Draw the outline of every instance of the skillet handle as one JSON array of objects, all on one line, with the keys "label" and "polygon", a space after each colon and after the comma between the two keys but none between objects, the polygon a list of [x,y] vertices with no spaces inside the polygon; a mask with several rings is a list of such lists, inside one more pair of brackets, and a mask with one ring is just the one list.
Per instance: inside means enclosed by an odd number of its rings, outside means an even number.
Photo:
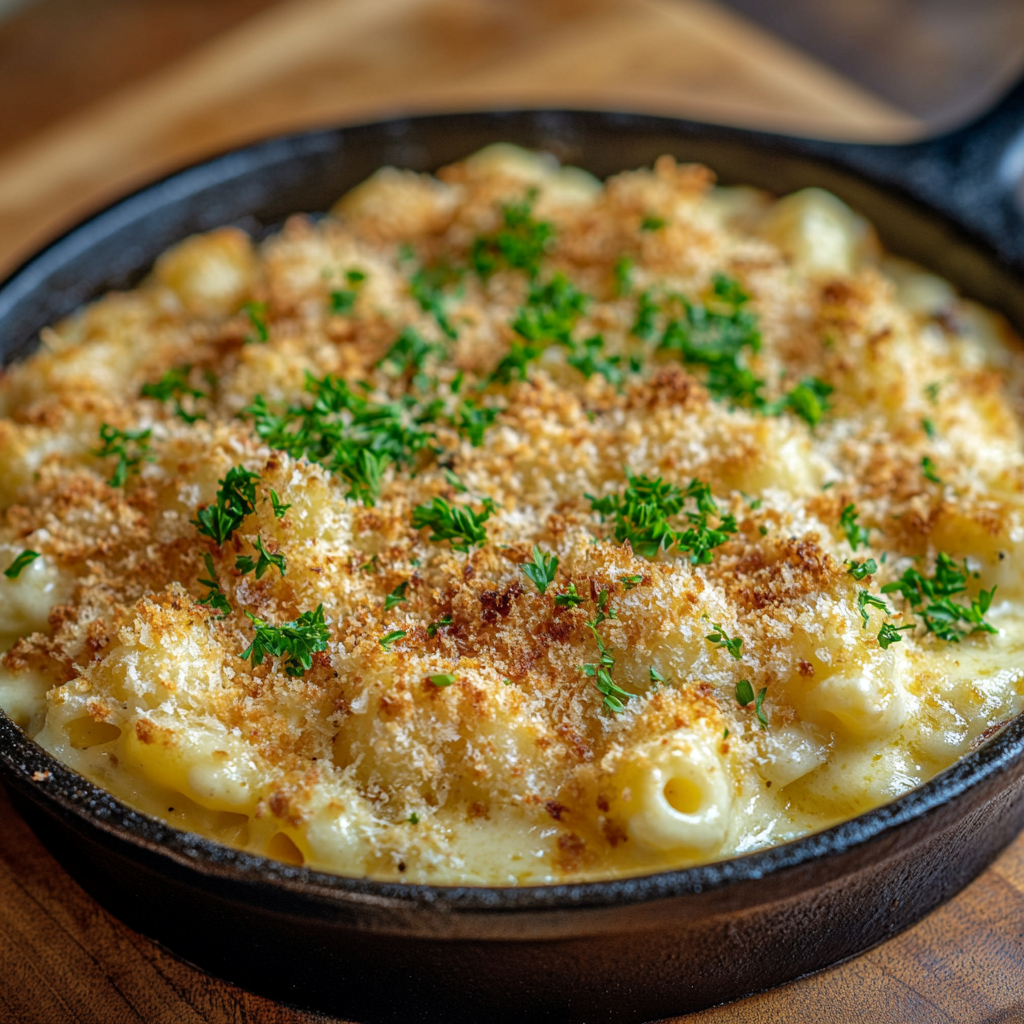
[{"label": "skillet handle", "polygon": [[843,145],[843,159],[877,179],[941,212],[972,236],[980,237],[997,251],[1004,262],[1018,272],[1024,271],[1024,80],[1019,81],[990,111],[965,127],[931,140],[899,146]]}]

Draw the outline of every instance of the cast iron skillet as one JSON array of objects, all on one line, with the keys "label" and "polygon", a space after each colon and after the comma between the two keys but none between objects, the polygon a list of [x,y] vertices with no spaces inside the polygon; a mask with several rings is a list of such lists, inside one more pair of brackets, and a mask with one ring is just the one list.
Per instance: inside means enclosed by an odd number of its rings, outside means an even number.
[{"label": "cast iron skillet", "polygon": [[[401,885],[332,876],[240,853],[135,812],[54,760],[0,714],[0,780],[47,846],[82,886],[129,924],[214,974],[288,1002],[368,1021],[641,1021],[694,1010],[778,984],[857,954],[903,929],[966,885],[1024,825],[1024,717],[1018,718],[949,770],[889,805],[811,837],[709,866],[611,882],[511,889]],[[134,284],[162,250],[190,233],[233,222],[259,234],[295,210],[319,211],[384,163],[430,171],[499,139],[548,150],[599,175],[647,164],[663,152],[709,164],[725,182],[747,182],[782,194],[813,183],[831,189],[872,220],[891,249],[926,264],[1024,329],[1024,84],[979,123],[937,141],[897,147],[818,143],[667,119],[616,113],[538,111],[432,116],[312,133],[264,142],[184,170],[117,203],[73,230],[30,261],[0,288],[0,348],[8,361],[31,351],[40,328],[105,291]]]}]

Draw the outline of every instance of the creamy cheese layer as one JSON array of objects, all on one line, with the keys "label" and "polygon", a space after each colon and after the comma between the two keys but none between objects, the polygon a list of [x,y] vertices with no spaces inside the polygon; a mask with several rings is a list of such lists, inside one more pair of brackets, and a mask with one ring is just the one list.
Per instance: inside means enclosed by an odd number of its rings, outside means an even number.
[{"label": "creamy cheese layer", "polygon": [[671,160],[601,181],[537,155],[497,145],[431,176],[384,168],[318,220],[298,215],[260,245],[233,227],[190,238],[163,255],[138,289],[108,295],[44,332],[40,351],[0,377],[0,565],[12,567],[0,581],[0,706],[51,753],[138,809],[234,846],[347,875],[444,884],[511,885],[619,877],[724,858],[800,837],[888,801],[943,770],[1020,710],[1024,691],[1024,451],[1021,433],[1024,355],[1005,323],[918,267],[883,255],[869,226],[832,195],[812,189],[777,200],[750,189],[717,187],[710,171]]}]

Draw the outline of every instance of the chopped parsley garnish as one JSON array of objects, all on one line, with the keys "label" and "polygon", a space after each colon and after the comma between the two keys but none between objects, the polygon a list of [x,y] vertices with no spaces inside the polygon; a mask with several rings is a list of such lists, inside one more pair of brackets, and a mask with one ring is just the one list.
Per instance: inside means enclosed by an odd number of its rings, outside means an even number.
[{"label": "chopped parsley garnish", "polygon": [[626,709],[622,699],[629,700],[635,696],[617,685],[613,679],[614,663],[613,649],[607,646],[596,628],[597,623],[593,621],[585,623],[597,642],[599,657],[597,664],[585,664],[582,669],[587,676],[594,679],[597,689],[603,696],[603,706],[614,713],[620,713]]},{"label": "chopped parsley garnish", "polygon": [[280,519],[284,517],[292,503],[284,503],[273,489],[270,494],[274,514],[276,518]]},{"label": "chopped parsley garnish", "polygon": [[873,574],[878,571],[878,566],[875,560],[872,558],[862,562],[850,560],[849,565],[848,574],[858,581],[862,580],[867,576]]},{"label": "chopped parsley garnish", "polygon": [[622,255],[616,261],[614,267],[615,295],[619,297],[624,297],[629,295],[632,289],[632,273],[634,265],[633,260],[628,256]]},{"label": "chopped parsley garnish", "polygon": [[659,685],[667,682],[666,678],[659,670],[652,666],[649,669],[649,679],[652,684]]},{"label": "chopped parsley garnish", "polygon": [[827,398],[834,390],[832,386],[815,377],[808,377],[802,381],[779,401],[766,406],[765,411],[771,413],[777,413],[787,409],[801,418],[812,427],[816,426],[829,408]]},{"label": "chopped parsley garnish", "polygon": [[857,599],[858,609],[863,621],[863,628],[867,627],[870,618],[869,607],[877,608],[887,614],[891,614],[891,610],[884,600],[866,590],[859,590]]},{"label": "chopped parsley garnish", "polygon": [[735,694],[737,701],[741,706],[745,707],[751,703],[755,698],[754,690],[749,680],[744,679],[739,681],[736,686]]},{"label": "chopped parsley garnish", "polygon": [[622,359],[620,355],[607,356],[604,350],[604,339],[601,333],[586,339],[567,356],[567,362],[582,373],[588,379],[595,374],[603,376],[610,384],[617,385],[622,383],[624,376],[621,366]]},{"label": "chopped parsley garnish", "polygon": [[332,314],[341,315],[350,313],[354,306],[359,288],[366,277],[365,273],[356,269],[350,269],[345,275],[349,288],[330,291],[329,308]]},{"label": "chopped parsley garnish", "polygon": [[755,713],[761,728],[768,729],[768,720],[766,712],[764,711],[763,704],[767,691],[764,686],[758,692],[755,707]]},{"label": "chopped parsley garnish", "polygon": [[380,637],[378,642],[384,651],[389,651],[391,644],[407,636],[407,631],[403,630],[393,630]]},{"label": "chopped parsley garnish", "polygon": [[503,207],[503,225],[494,233],[476,238],[472,248],[471,259],[474,268],[481,277],[487,277],[497,270],[504,268],[523,270],[532,279],[538,274],[542,258],[549,248],[554,237],[554,228],[552,224],[534,219],[532,215],[533,202],[536,197],[536,190],[530,190],[523,201],[508,204]]},{"label": "chopped parsley garnish", "polygon": [[649,215],[643,217],[640,223],[639,228],[641,232],[651,232],[659,230],[665,227],[667,223],[666,219],[660,216],[653,215]]},{"label": "chopped parsley garnish", "polygon": [[930,418],[923,418],[921,421],[921,426],[927,437],[931,439],[935,439],[937,432],[934,423]]},{"label": "chopped parsley garnish", "polygon": [[450,322],[445,311],[443,289],[445,285],[458,279],[458,272],[444,266],[428,268],[422,268],[415,273],[410,280],[410,293],[424,312],[431,315],[444,335],[453,341],[458,337],[457,332]]},{"label": "chopped parsley garnish", "polygon": [[466,506],[450,504],[442,497],[434,497],[430,503],[417,506],[413,511],[412,526],[417,529],[429,528],[432,532],[429,538],[433,542],[448,541],[455,550],[466,552],[474,546],[486,543],[487,534],[483,524],[489,519],[494,509],[493,501],[488,498],[483,499],[481,511],[475,511]]},{"label": "chopped parsley garnish", "polygon": [[416,812],[412,812],[409,816],[407,820],[410,824],[417,825],[420,820],[418,815]]},{"label": "chopped parsley garnish", "polygon": [[300,677],[311,668],[314,654],[326,650],[330,636],[330,630],[326,623],[323,605],[319,604],[315,610],[302,613],[297,620],[276,625],[272,625],[252,615],[248,611],[244,612],[254,626],[255,634],[252,642],[240,656],[244,659],[250,659],[254,667],[259,666],[267,656],[284,658],[283,666],[286,674],[292,677]]},{"label": "chopped parsley garnish", "polygon": [[566,591],[555,596],[555,605],[559,607],[575,608],[584,603],[584,598],[578,594],[575,583],[570,583]]},{"label": "chopped parsley garnish", "polygon": [[157,382],[143,384],[140,393],[141,397],[146,397],[163,402],[174,401],[174,413],[186,423],[191,424],[204,417],[202,413],[187,411],[182,405],[181,399],[186,396],[196,399],[208,398],[205,392],[190,385],[189,377],[192,367],[188,364],[167,370]]},{"label": "chopped parsley garnish", "polygon": [[749,298],[736,281],[717,273],[712,280],[713,296],[709,304],[692,303],[680,296],[676,298],[682,307],[682,315],[669,321],[659,344],[659,349],[678,353],[685,364],[706,367],[705,385],[714,397],[734,404],[758,407],[765,404],[760,392],[765,382],[757,378],[743,362],[744,349],[756,354],[761,348],[761,338],[755,315],[746,308]]},{"label": "chopped parsley garnish", "polygon": [[644,578],[642,574],[628,574],[630,575],[625,575],[620,578],[624,585],[626,590],[628,591],[641,584]]},{"label": "chopped parsley garnish", "polygon": [[218,545],[223,545],[241,525],[246,517],[255,510],[256,498],[255,486],[260,474],[238,467],[232,467],[223,479],[218,480],[220,486],[214,503],[198,510],[197,519],[190,521],[197,526],[199,534],[209,537]]},{"label": "chopped parsley garnish", "polygon": [[472,399],[464,399],[455,408],[452,424],[461,436],[470,442],[473,447],[478,447],[482,444],[485,432],[495,421],[500,411],[497,407],[484,406]]},{"label": "chopped parsley garnish", "polygon": [[856,551],[859,546],[868,546],[869,540],[869,529],[861,526],[857,522],[859,515],[854,504],[850,503],[844,507],[839,518],[839,526],[845,534],[852,550]]},{"label": "chopped parsley garnish", "polygon": [[241,309],[248,319],[253,329],[253,333],[247,335],[244,343],[266,343],[269,339],[269,330],[267,322],[267,303],[253,301],[243,305]]},{"label": "chopped parsley garnish", "polygon": [[435,637],[439,629],[452,625],[453,617],[449,614],[428,624],[427,629],[428,637],[433,638]]},{"label": "chopped parsley garnish", "polygon": [[210,607],[219,613],[221,618],[225,617],[231,613],[232,609],[230,604],[220,588],[213,559],[209,552],[203,552],[203,558],[210,578],[199,578],[198,583],[208,588],[208,593],[199,600],[200,604]]},{"label": "chopped parsley garnish", "polygon": [[444,350],[437,344],[426,341],[413,327],[405,327],[378,365],[387,367],[395,376],[410,375],[415,379],[423,373],[427,361],[430,356],[444,356]]},{"label": "chopped parsley garnish", "polygon": [[454,489],[456,493],[468,493],[469,489],[465,486],[457,475],[449,469],[445,467],[444,474],[446,482]]},{"label": "chopped parsley garnish", "polygon": [[398,605],[407,601],[406,593],[408,586],[408,582],[402,582],[396,586],[392,592],[385,597],[384,611],[389,611]]},{"label": "chopped parsley garnish", "polygon": [[930,403],[936,405],[941,387],[941,382],[933,382],[924,387],[924,392]]},{"label": "chopped parsley garnish", "polygon": [[705,640],[710,643],[717,649],[725,648],[734,660],[740,660],[742,656],[742,649],[743,639],[739,637],[730,637],[720,622],[712,623],[713,632],[705,636]]},{"label": "chopped parsley garnish", "polygon": [[501,384],[517,379],[526,379],[529,364],[540,356],[549,345],[558,343],[573,350],[572,331],[586,307],[587,299],[563,274],[557,273],[546,285],[531,285],[527,300],[511,323],[511,327],[523,341],[514,340],[508,353],[498,364],[489,378]]},{"label": "chopped parsley garnish", "polygon": [[429,680],[435,687],[442,688],[450,686],[456,681],[454,675],[445,673],[434,674],[429,676]]},{"label": "chopped parsley garnish", "polygon": [[559,559],[555,554],[548,555],[541,551],[539,547],[535,545],[532,550],[532,562],[522,564],[520,567],[523,572],[535,585],[540,594],[544,595],[548,586],[553,583],[558,569]]},{"label": "chopped parsley garnish", "polygon": [[[633,551],[646,558],[654,558],[660,550],[678,546],[681,551],[689,553],[692,564],[709,564],[712,560],[712,549],[726,542],[738,528],[733,514],[721,515],[707,483],[693,479],[684,492],[676,485],[641,475],[635,476],[627,472],[627,485],[622,495],[610,495],[598,500],[587,494],[593,511],[604,517],[615,517],[614,537],[620,544],[629,539]],[[688,499],[695,500],[697,510],[686,512],[685,517],[690,526],[684,530],[675,530],[668,521],[681,513]],[[709,525],[710,516],[719,519],[716,528]]]},{"label": "chopped parsley garnish", "polygon": [[898,627],[890,623],[885,623],[881,628],[877,637],[879,645],[885,650],[893,643],[900,642],[902,639],[901,630],[914,629],[913,624]]},{"label": "chopped parsley garnish", "polygon": [[152,433],[151,429],[137,430],[120,430],[104,422],[99,429],[99,436],[103,447],[93,452],[99,458],[116,457],[117,461],[114,471],[108,482],[113,487],[124,486],[129,474],[138,472],[142,461],[152,461],[149,440]]},{"label": "chopped parsley garnish", "polygon": [[630,331],[634,336],[642,340],[650,340],[654,336],[656,329],[656,318],[659,311],[659,307],[652,297],[650,291],[645,291],[638,296],[635,320]]},{"label": "chopped parsley garnish", "polygon": [[40,553],[35,551],[26,549],[16,556],[12,563],[4,572],[4,576],[11,580],[16,579],[27,566],[40,557]]},{"label": "chopped parsley garnish", "polygon": [[934,483],[942,485],[943,481],[939,476],[934,461],[927,455],[922,458],[921,464],[922,473],[926,479]]},{"label": "chopped parsley garnish", "polygon": [[433,436],[421,427],[432,411],[399,402],[376,403],[356,394],[345,381],[329,374],[320,380],[307,373],[305,390],[313,397],[310,405],[289,405],[279,412],[272,411],[262,395],[256,395],[251,405],[242,412],[252,418],[256,433],[272,447],[284,451],[296,459],[304,457],[320,463],[350,483],[349,497],[373,505],[379,496],[382,471],[391,461],[400,466],[409,464]]},{"label": "chopped parsley garnish", "polygon": [[899,579],[882,587],[883,594],[899,593],[913,610],[920,615],[926,631],[945,641],[956,642],[973,632],[982,631],[995,634],[998,630],[983,619],[991,605],[996,588],[989,591],[982,589],[977,598],[970,598],[969,605],[953,601],[954,596],[965,594],[970,571],[965,561],[962,568],[949,556],[941,552],[937,556],[934,574],[927,578],[914,568],[907,569]]},{"label": "chopped parsley garnish", "polygon": [[259,555],[258,560],[254,560],[250,555],[244,555],[237,558],[235,567],[243,576],[255,570],[255,579],[260,579],[271,566],[277,567],[282,578],[286,575],[286,565],[285,556],[279,553],[273,554],[266,552],[260,533],[258,533],[254,546]]}]

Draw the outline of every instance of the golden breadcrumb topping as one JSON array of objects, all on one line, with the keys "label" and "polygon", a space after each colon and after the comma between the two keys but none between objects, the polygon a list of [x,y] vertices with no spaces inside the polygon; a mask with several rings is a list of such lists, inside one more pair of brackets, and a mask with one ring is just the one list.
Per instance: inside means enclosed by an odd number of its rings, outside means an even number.
[{"label": "golden breadcrumb topping", "polygon": [[57,757],[143,811],[236,846],[339,873],[444,884],[520,884],[624,876],[725,857],[804,835],[889,800],[945,768],[1021,709],[1024,356],[1006,324],[920,268],[883,254],[868,225],[832,195],[812,189],[778,200],[750,189],[717,187],[710,170],[669,159],[606,181],[509,146],[493,146],[430,177],[385,167],[321,217],[296,216],[260,244],[231,227],[187,239],[163,255],[138,289],[107,295],[42,333],[41,350],[0,377],[0,608],[7,612],[0,705]]}]

